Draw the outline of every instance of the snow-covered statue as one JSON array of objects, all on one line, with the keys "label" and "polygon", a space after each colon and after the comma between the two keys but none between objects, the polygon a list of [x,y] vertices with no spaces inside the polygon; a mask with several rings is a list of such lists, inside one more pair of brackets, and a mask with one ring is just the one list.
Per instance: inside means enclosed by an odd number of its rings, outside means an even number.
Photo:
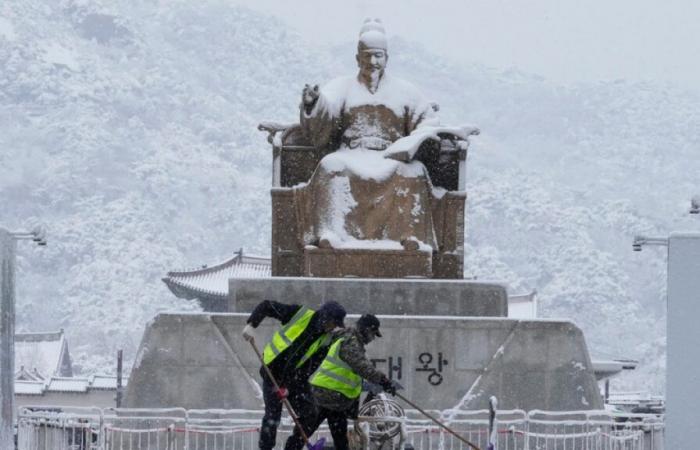
[{"label": "snow-covered statue", "polygon": [[[452,228],[447,234],[463,233],[464,193],[455,193],[461,202],[459,223],[451,224],[454,214],[446,220],[450,203],[444,199],[446,192],[461,190],[460,177],[466,152],[468,135],[477,133],[474,127],[441,127],[436,114],[437,106],[429,102],[411,83],[389,75],[385,70],[389,57],[386,37],[381,21],[366,20],[360,32],[356,58],[359,69],[357,74],[335,79],[320,87],[307,85],[303,90],[300,108],[300,126],[293,139],[302,139],[312,146],[319,160],[309,180],[290,187],[293,216],[286,219],[294,222],[298,243],[304,254],[304,274],[315,276],[437,276],[432,265],[436,257],[442,265],[447,245],[452,255],[458,255],[459,268],[444,272],[442,277],[461,278],[462,236],[451,245],[445,243],[445,227]],[[263,123],[262,128],[273,133],[272,142],[282,151],[292,134],[289,128]],[[372,262],[384,267],[371,270]],[[437,184],[430,175],[441,179]],[[273,273],[275,255],[273,241]]]}]

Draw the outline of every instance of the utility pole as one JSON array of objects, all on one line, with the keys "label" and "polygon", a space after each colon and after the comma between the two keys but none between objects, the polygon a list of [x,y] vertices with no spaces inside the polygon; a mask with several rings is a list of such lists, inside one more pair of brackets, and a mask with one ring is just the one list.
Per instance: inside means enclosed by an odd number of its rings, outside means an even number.
[{"label": "utility pole", "polygon": [[[700,316],[700,232],[673,232],[666,238],[649,238],[641,236],[634,237],[633,249],[640,252],[643,245],[659,245],[667,247],[667,351],[666,378],[665,425],[665,448],[671,449],[697,448],[697,439],[692,432],[700,421],[700,390],[697,385],[697,365],[700,360],[700,329],[697,325],[697,321]],[[700,196],[695,196],[691,203],[690,214],[700,214]]]},{"label": "utility pole", "polygon": [[20,240],[31,239],[39,245],[46,245],[45,233],[41,227],[29,232],[12,232],[0,227],[0,450],[14,450],[14,428],[13,423],[14,401],[14,347],[15,325],[15,275],[16,241]]},{"label": "utility pole", "polygon": [[117,382],[116,399],[116,407],[121,409],[123,396],[122,375],[123,351],[124,350],[119,349],[117,353],[117,377],[116,384]]}]

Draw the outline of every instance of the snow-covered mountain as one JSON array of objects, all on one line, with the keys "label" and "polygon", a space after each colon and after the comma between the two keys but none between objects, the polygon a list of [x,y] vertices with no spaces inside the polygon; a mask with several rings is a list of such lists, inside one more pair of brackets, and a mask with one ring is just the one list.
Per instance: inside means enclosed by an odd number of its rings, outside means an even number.
[{"label": "snow-covered mountain", "polygon": [[[295,121],[301,87],[354,70],[353,44],[331,48],[306,42],[274,19],[218,0],[162,2],[75,0],[9,0],[0,5],[0,224],[22,228],[41,221],[49,225],[48,248],[20,247],[18,275],[18,328],[22,331],[65,328],[78,371],[112,371],[116,348],[133,357],[146,322],[162,309],[193,310],[196,306],[173,297],[159,279],[167,270],[225,259],[240,247],[252,253],[269,253],[269,220],[270,148],[256,126],[261,120]],[[630,251],[633,234],[663,234],[676,229],[700,229],[700,223],[687,215],[688,198],[700,190],[700,96],[666,86],[612,82],[564,87],[527,74],[453,65],[410,42],[395,38],[390,43],[389,71],[410,80],[440,104],[443,123],[475,123],[483,130],[470,149],[468,176],[467,276],[507,281],[514,293],[537,288],[545,316],[573,318],[583,328],[594,353],[642,359],[642,369],[617,381],[618,387],[663,390],[665,254],[660,250]]]}]

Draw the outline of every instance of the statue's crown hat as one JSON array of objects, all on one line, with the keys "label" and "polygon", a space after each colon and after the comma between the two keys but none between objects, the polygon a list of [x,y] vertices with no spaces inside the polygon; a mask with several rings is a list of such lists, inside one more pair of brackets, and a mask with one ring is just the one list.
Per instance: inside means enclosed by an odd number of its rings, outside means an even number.
[{"label": "statue's crown hat", "polygon": [[387,50],[387,41],[384,27],[380,19],[371,19],[369,18],[364,21],[359,34],[359,44],[360,44],[367,48],[371,48]]}]

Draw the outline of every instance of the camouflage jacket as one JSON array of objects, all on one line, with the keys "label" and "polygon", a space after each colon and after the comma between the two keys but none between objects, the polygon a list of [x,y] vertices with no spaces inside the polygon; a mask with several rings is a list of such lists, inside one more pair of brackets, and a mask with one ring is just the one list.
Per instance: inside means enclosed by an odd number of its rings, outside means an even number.
[{"label": "camouflage jacket", "polygon": [[[333,340],[340,338],[346,338],[340,345],[339,354],[340,358],[351,367],[353,371],[367,381],[378,384],[387,379],[387,376],[375,368],[371,361],[365,356],[365,349],[357,330],[353,327],[334,332]],[[350,399],[339,392],[314,386],[312,386],[312,391],[316,404],[321,407],[335,411],[346,411],[349,417],[355,417],[357,414],[358,399]]]}]

